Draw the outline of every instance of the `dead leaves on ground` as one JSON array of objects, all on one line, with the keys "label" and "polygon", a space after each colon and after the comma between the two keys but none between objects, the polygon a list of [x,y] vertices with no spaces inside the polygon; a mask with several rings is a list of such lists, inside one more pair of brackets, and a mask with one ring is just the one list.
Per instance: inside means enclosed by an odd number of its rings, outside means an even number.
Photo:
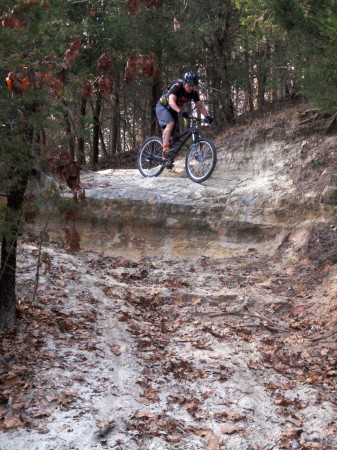
[{"label": "dead leaves on ground", "polygon": [[[323,387],[321,402],[333,388],[337,369],[334,349],[319,344],[316,349],[302,345],[310,324],[306,315],[306,305],[302,298],[289,308],[287,302],[276,308],[280,322],[289,327],[286,333],[276,333],[260,326],[262,317],[270,312],[258,310],[258,305],[252,301],[239,315],[224,313],[211,319],[208,314],[223,303],[215,289],[214,297],[186,296],[186,292],[194,288],[194,273],[211,265],[211,261],[202,260],[180,277],[174,271],[162,275],[148,258],[138,262],[104,256],[88,257],[86,270],[108,275],[129,286],[123,298],[123,308],[112,310],[117,314],[116,319],[134,338],[136,355],[143,368],[137,383],[139,390],[137,401],[140,408],[126,421],[126,428],[141,446],[147,438],[158,437],[173,445],[186,445],[191,437],[198,439],[206,450],[219,450],[230,437],[245,436],[250,413],[226,405],[218,412],[210,415],[207,404],[215,395],[211,388],[213,382],[225,384],[233,376],[233,369],[215,351],[226,343],[238,356],[242,348],[259,348],[259,356],[247,362],[247,371],[280,375],[289,382],[268,381],[264,386],[281,418],[287,417],[287,424],[280,437],[279,448],[290,448],[291,442],[300,442],[305,423],[301,414],[307,405],[302,399],[290,396],[286,392],[294,389],[297,382]],[[82,398],[74,383],[85,383],[85,377],[76,372],[76,366],[88,352],[100,353],[96,323],[99,299],[76,294],[85,307],[78,311],[67,308],[67,279],[80,283],[80,276],[74,271],[60,267],[55,268],[52,259],[45,257],[46,275],[55,283],[39,296],[39,306],[28,306],[24,303],[20,306],[21,330],[5,336],[1,343],[1,349],[7,357],[7,363],[0,375],[1,390],[0,403],[0,431],[6,431],[21,427],[36,428],[45,433],[54,408],[67,409],[79,406]],[[219,272],[221,286],[237,287],[239,283],[252,286],[254,277],[261,279],[261,272],[258,276],[252,271],[244,271],[237,277],[234,269],[226,270],[215,267],[213,272]],[[65,384],[55,387],[48,378],[48,367],[52,366],[61,370],[65,367],[75,375]],[[112,420],[106,423],[97,421],[97,437],[105,439],[116,423]],[[67,348],[63,355],[45,347],[49,336]],[[112,343],[109,347],[111,360],[122,358],[125,350],[123,346]],[[100,285],[101,292],[113,299],[114,292],[110,284],[101,280]],[[178,347],[186,347],[192,356],[202,354],[206,364],[199,364],[199,359],[177,352]],[[165,397],[167,412],[159,412],[164,388],[171,386],[170,394]],[[194,388],[199,384],[209,383],[210,389],[201,393]],[[226,302],[239,302],[237,294],[226,297]],[[212,422],[212,429],[205,425]],[[331,425],[330,434],[336,429]],[[15,351],[20,347],[20,355]]]},{"label": "dead leaves on ground", "polygon": [[[57,382],[49,377],[50,369],[66,369],[75,374],[83,357],[82,352],[95,350],[97,337],[92,335],[92,326],[95,322],[97,313],[92,307],[92,300],[90,296],[83,296],[83,309],[75,310],[68,308],[68,295],[66,291],[64,279],[67,275],[53,266],[53,261],[48,259],[48,277],[55,282],[48,287],[42,290],[37,300],[39,305],[30,305],[22,298],[18,307],[19,316],[17,328],[2,334],[0,341],[1,360],[0,371],[0,431],[5,431],[21,427],[43,431],[44,427],[51,417],[52,411],[56,408],[66,409],[73,408],[80,398],[80,394],[72,388],[74,382],[84,381],[80,374],[74,375],[74,381],[61,378]],[[48,342],[53,342],[54,349],[48,347]],[[72,273],[67,271],[68,277],[72,279]]]},{"label": "dead leaves on ground", "polygon": [[[142,439],[149,437],[159,436],[167,442],[172,444],[181,443],[181,445],[188,443],[190,438],[197,436],[201,438],[205,444],[204,448],[207,450],[220,450],[220,446],[222,442],[222,438],[209,429],[200,426],[191,426],[188,422],[183,419],[175,419],[165,413],[159,414],[155,412],[146,410],[138,410],[126,424],[128,432],[132,432],[136,437],[140,435]],[[236,426],[227,425],[223,425],[219,427],[222,434],[232,434],[242,432],[242,429]]]}]

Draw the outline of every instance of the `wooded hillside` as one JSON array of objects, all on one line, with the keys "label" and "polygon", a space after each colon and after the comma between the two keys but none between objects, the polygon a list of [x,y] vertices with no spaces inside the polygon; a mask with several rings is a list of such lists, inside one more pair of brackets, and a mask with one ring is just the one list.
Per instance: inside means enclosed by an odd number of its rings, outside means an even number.
[{"label": "wooded hillside", "polygon": [[1,46],[0,50],[2,97],[2,123],[8,125],[9,110],[15,99],[25,104],[33,102],[38,108],[30,119],[34,126],[35,142],[45,150],[62,147],[68,150],[73,160],[95,166],[100,158],[110,158],[133,149],[157,127],[153,109],[162,91],[172,79],[180,77],[188,70],[196,71],[201,79],[200,91],[219,129],[233,125],[243,116],[261,114],[271,105],[304,96],[313,101],[316,106],[330,110],[336,108],[336,61],[334,49],[337,37],[337,3],[333,0],[239,0],[211,1],[171,0],[167,1],[151,0],[106,1],[28,0],[15,2],[3,0],[1,11]]}]

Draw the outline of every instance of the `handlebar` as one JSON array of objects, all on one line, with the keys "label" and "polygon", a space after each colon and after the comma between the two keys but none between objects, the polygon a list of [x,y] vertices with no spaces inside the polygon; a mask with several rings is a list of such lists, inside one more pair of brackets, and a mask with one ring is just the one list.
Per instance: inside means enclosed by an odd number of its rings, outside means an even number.
[{"label": "handlebar", "polygon": [[198,122],[208,124],[210,124],[208,120],[205,118],[200,118],[193,116],[189,116],[189,118],[187,120],[193,121],[191,122],[195,124]]}]

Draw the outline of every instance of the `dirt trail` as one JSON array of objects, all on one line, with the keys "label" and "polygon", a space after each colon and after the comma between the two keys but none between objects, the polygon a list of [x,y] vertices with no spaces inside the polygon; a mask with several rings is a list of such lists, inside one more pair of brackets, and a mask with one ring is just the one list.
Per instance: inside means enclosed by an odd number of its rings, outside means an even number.
[{"label": "dirt trail", "polygon": [[[124,450],[335,450],[337,446],[337,377],[337,295],[336,152],[335,137],[325,123],[314,133],[312,124],[293,111],[288,121],[285,113],[245,130],[230,131],[219,150],[219,161],[212,178],[201,186],[187,180],[180,160],[173,171],[155,179],[143,179],[136,170],[91,172],[83,173],[83,185],[87,196],[75,224],[81,236],[82,251],[74,253],[52,242],[45,244],[42,250],[38,296],[32,305],[38,254],[38,235],[33,232],[22,240],[18,252],[18,283],[19,319],[17,329],[3,334],[0,340],[0,450],[86,450],[106,448]],[[63,216],[60,222],[53,221],[54,231],[63,232]]]},{"label": "dirt trail", "polygon": [[[251,248],[243,255],[218,260],[202,257],[192,260],[144,259],[138,262],[89,252],[80,252],[70,256],[57,246],[49,245],[44,251],[38,303],[30,305],[25,295],[33,283],[36,248],[28,243],[20,248],[21,286],[21,316],[18,331],[4,337],[1,344],[5,357],[0,376],[4,386],[0,411],[1,423],[0,450],[39,450],[108,448],[128,450],[257,449],[333,449],[337,447],[336,412],[336,346],[334,337],[325,337],[324,318],[313,315],[316,300],[323,298],[317,274],[304,264],[300,269],[286,268]],[[337,275],[331,268],[324,274],[331,278]]]}]

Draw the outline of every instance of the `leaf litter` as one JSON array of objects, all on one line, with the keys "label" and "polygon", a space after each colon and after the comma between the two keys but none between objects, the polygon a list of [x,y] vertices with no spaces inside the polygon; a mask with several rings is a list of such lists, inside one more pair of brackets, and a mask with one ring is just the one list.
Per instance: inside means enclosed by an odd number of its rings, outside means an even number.
[{"label": "leaf litter", "polygon": [[181,450],[328,449],[337,448],[336,399],[337,348],[333,333],[337,320],[336,299],[327,293],[327,280],[336,274],[336,266],[312,267],[307,262],[284,270],[277,261],[267,261],[249,250],[246,256],[217,259],[173,260],[146,258],[136,262],[87,250],[69,254],[58,245],[48,244],[44,249],[39,289],[32,305],[37,249],[31,242],[22,242],[18,255],[18,323],[16,328],[1,334],[0,399],[0,450],[34,450],[110,448],[128,450]]}]

